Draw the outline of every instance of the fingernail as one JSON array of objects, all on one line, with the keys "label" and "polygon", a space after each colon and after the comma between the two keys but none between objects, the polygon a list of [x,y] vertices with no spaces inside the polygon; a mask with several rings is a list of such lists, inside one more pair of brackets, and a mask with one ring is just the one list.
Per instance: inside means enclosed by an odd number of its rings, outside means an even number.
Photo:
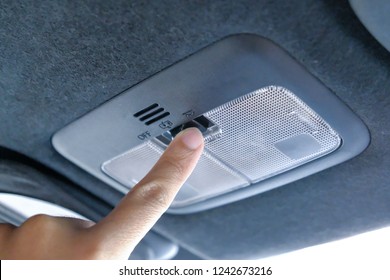
[{"label": "fingernail", "polygon": [[194,150],[196,149],[203,144],[203,137],[200,131],[196,128],[188,128],[180,133],[180,138],[183,144],[189,149]]}]

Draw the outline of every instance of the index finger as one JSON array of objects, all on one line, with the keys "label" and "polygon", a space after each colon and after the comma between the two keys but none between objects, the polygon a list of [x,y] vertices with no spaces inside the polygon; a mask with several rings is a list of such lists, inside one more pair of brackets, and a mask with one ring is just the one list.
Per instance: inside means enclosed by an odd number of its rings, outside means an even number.
[{"label": "index finger", "polygon": [[127,194],[110,214],[89,230],[93,232],[93,237],[103,242],[111,244],[110,248],[112,249],[120,244],[122,250],[126,249],[129,253],[150,229],[167,209],[173,200],[180,188],[190,175],[195,167],[198,160],[202,152],[204,144],[201,132],[195,128],[189,128],[178,134],[149,173]]}]

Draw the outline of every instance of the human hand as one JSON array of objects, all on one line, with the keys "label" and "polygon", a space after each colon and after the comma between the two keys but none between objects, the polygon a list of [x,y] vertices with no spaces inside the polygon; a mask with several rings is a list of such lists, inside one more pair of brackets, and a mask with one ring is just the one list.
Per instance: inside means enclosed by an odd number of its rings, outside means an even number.
[{"label": "human hand", "polygon": [[156,164],[152,169],[121,201],[110,214],[96,224],[92,222],[74,218],[54,217],[43,215],[37,215],[28,219],[19,228],[8,224],[0,224],[0,259],[127,259],[135,247],[167,209],[182,185],[192,172],[203,150],[203,138],[199,130],[195,128],[190,128],[177,135]]}]

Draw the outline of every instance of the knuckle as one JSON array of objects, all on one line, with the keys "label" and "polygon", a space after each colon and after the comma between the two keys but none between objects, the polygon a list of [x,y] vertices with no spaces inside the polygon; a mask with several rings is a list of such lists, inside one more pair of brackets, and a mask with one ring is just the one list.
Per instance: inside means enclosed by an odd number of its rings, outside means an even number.
[{"label": "knuckle", "polygon": [[15,238],[23,243],[27,240],[32,236],[40,238],[35,238],[35,247],[45,248],[50,242],[58,232],[58,226],[53,217],[46,215],[42,214],[38,214],[31,217],[26,220],[20,227],[16,228],[15,234]]},{"label": "knuckle", "polygon": [[22,225],[22,226],[26,226],[27,225],[30,227],[37,227],[41,228],[43,227],[48,228],[46,227],[51,227],[54,225],[54,221],[53,217],[50,216],[45,214],[38,214],[36,215],[35,215],[26,220]]}]

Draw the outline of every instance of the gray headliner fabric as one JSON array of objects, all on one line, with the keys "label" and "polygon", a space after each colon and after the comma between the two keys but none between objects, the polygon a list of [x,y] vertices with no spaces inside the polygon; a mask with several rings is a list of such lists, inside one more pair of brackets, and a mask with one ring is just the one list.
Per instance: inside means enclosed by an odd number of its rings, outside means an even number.
[{"label": "gray headliner fabric", "polygon": [[390,10],[390,2],[386,0],[349,0],[350,4],[354,11],[364,25],[371,33],[386,49],[390,51],[390,35],[389,31],[390,25],[390,19],[388,15]]},{"label": "gray headliner fabric", "polygon": [[390,177],[389,173],[390,99],[390,54],[376,42],[355,17],[347,1],[305,0],[299,1],[277,0],[257,1],[150,1],[86,1],[82,3],[67,1],[46,1],[23,3],[15,1],[0,1],[0,146],[20,152],[63,174],[69,179],[113,204],[120,196],[58,155],[50,144],[50,136],[62,127],[120,92],[203,47],[227,35],[244,32],[254,33],[270,38],[282,46],[330,88],[362,118],[372,132],[372,144],[362,155],[350,161],[281,188],[229,205],[201,213],[183,216],[165,215],[155,227],[157,231],[181,244],[184,248],[205,258],[255,258],[299,248],[351,235],[390,224]]}]

